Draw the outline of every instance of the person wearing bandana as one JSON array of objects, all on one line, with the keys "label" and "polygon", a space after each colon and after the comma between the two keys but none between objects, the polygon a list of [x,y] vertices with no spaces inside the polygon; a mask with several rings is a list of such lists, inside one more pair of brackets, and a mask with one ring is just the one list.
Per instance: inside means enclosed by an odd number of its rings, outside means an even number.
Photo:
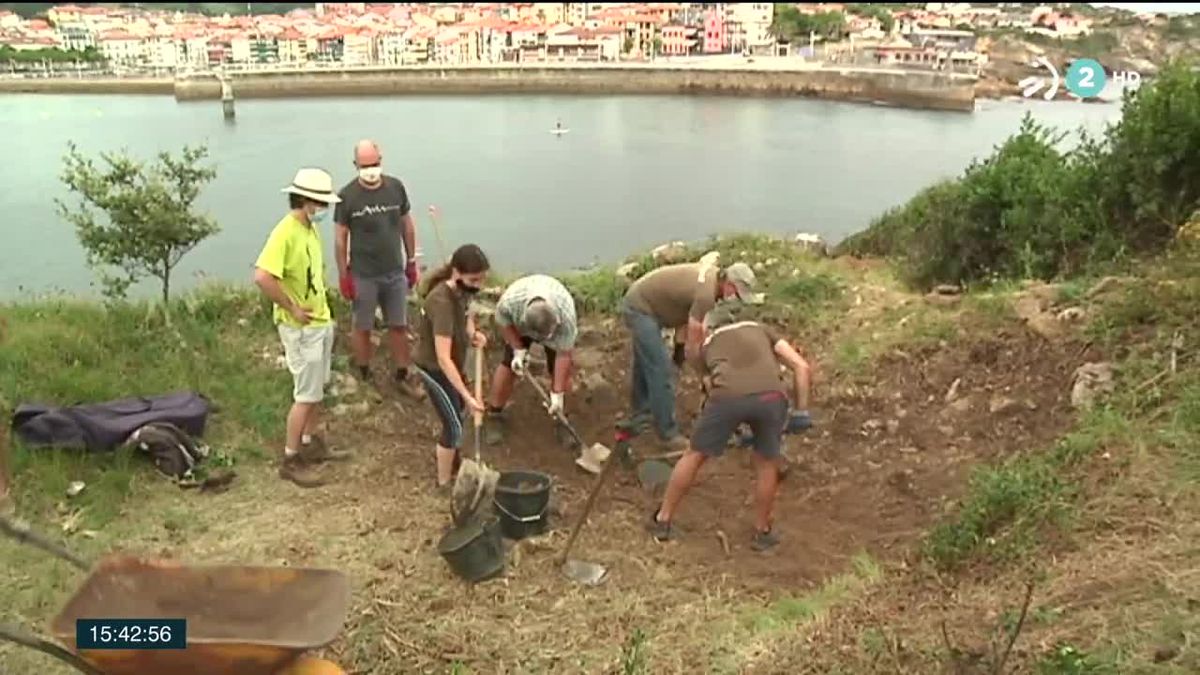
[{"label": "person wearing bandana", "polygon": [[485,334],[477,329],[474,316],[469,313],[470,301],[482,288],[490,267],[487,257],[477,245],[467,244],[456,249],[447,264],[437,270],[426,280],[423,296],[423,314],[420,326],[418,348],[414,363],[441,423],[441,430],[436,445],[436,483],[439,490],[448,492],[460,461],[459,451],[463,440],[463,424],[464,406],[471,412],[484,412],[484,403],[475,398],[467,383],[464,373],[467,348],[484,349],[487,341]]},{"label": "person wearing bandana", "polygon": [[273,305],[273,316],[285,353],[286,364],[293,378],[293,404],[286,419],[286,438],[280,476],[304,487],[314,487],[321,482],[302,475],[307,460],[328,458],[323,441],[318,438],[319,408],[331,373],[334,324],[326,293],[325,272],[319,223],[329,216],[329,207],[339,202],[328,173],[318,168],[304,168],[297,172],[291,184],[282,190],[288,197],[289,211],[273,228],[255,264],[254,281]]},{"label": "person wearing bandana", "polygon": [[410,379],[411,354],[408,333],[407,305],[409,292],[418,282],[418,270],[415,255],[415,225],[406,188],[400,179],[383,173],[381,152],[373,141],[363,139],[355,147],[354,160],[357,176],[339,191],[340,202],[335,209],[335,256],[339,277],[339,289],[343,297],[352,303],[352,350],[357,374],[364,382],[370,380],[370,364],[373,348],[371,337],[377,309],[381,311],[386,324],[396,386],[402,394],[419,400],[423,393]]}]

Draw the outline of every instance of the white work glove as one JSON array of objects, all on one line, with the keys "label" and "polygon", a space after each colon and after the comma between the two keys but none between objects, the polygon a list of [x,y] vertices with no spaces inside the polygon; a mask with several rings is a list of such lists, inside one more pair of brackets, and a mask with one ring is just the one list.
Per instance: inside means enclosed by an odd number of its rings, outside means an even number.
[{"label": "white work glove", "polygon": [[514,351],[514,356],[511,364],[511,368],[516,375],[524,377],[528,360],[528,350],[524,349],[518,349]]},{"label": "white work glove", "polygon": [[564,393],[560,392],[550,392],[550,402],[546,409],[551,416],[557,416],[563,413],[564,409]]}]

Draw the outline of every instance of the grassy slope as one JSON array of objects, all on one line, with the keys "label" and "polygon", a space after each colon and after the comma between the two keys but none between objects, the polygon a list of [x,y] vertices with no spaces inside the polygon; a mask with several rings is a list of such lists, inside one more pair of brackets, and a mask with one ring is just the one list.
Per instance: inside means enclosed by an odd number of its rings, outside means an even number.
[{"label": "grassy slope", "polygon": [[[1183,349],[1178,372],[1157,378],[1170,352],[1164,345],[1179,330],[1194,345],[1200,296],[1193,267],[1161,266],[1154,273],[1171,283],[1149,280],[1092,307],[1092,338],[1122,356],[1117,395],[1109,405],[1081,419],[1077,431],[1055,448],[979,472],[972,490],[928,540],[927,556],[904,569],[884,568],[865,557],[814,592],[780,596],[765,604],[741,600],[705,609],[711,668],[722,671],[770,670],[761,653],[799,653],[813,672],[895,672],[896,663],[915,673],[959,659],[944,648],[936,620],[950,617],[956,654],[977,651],[985,663],[988,651],[968,643],[1012,624],[1030,564],[1039,571],[1035,601],[1012,663],[1043,664],[1043,672],[1183,672],[1196,662],[1197,619],[1187,610],[1200,591],[1194,533],[1200,510],[1193,487],[1200,474],[1200,379]],[[0,349],[0,407],[30,400],[95,400],[188,387],[210,394],[223,411],[214,417],[213,444],[247,473],[256,473],[277,444],[279,416],[287,404],[288,376],[275,365],[275,342],[263,303],[245,291],[211,289],[191,295],[176,308],[171,329],[143,305],[103,308],[53,300],[0,307],[9,324],[7,341]],[[864,376],[877,354],[897,345],[951,339],[958,329],[939,312],[909,312],[905,322],[890,301],[899,294],[886,267],[849,279],[837,262],[819,261],[797,265],[787,243],[746,236],[724,240],[716,246],[727,256],[757,259],[773,299],[755,314],[787,323],[804,344],[832,356],[823,377],[838,381]],[[119,546],[152,550],[201,533],[219,513],[197,513],[198,504],[162,488],[151,468],[124,453],[99,458],[16,448],[12,460],[18,511],[41,527],[70,536],[71,545],[91,555]],[[43,556],[0,542],[0,590],[11,602],[0,611],[0,619],[36,623],[49,615],[76,581],[63,565],[42,565]],[[595,312],[609,311],[620,294],[610,268],[573,276],[569,281],[584,306]],[[668,636],[631,631],[620,658],[627,673],[649,667],[666,653]],[[929,592],[930,578],[956,589],[957,606],[915,618],[900,610]],[[239,514],[260,525],[281,513],[263,497],[242,491],[235,497]],[[969,297],[967,306],[980,320],[1008,313],[1009,291]],[[838,319],[863,297],[884,307],[870,331]],[[72,500],[62,496],[70,480],[84,480],[89,488]],[[1165,665],[1152,664],[1157,646],[1176,652]],[[246,559],[270,557],[269,552],[247,544]],[[1090,575],[1091,585],[1071,598],[1072,584]],[[695,632],[682,616],[665,624]],[[1109,570],[1126,585],[1101,584]],[[1066,286],[1064,297],[1079,297],[1079,286]],[[1129,571],[1153,571],[1135,583]]]}]

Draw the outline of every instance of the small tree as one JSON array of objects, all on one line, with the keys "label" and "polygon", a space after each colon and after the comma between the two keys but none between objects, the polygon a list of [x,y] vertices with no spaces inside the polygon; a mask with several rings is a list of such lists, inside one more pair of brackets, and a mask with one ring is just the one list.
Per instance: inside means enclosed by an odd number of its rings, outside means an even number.
[{"label": "small tree", "polygon": [[[205,147],[185,147],[177,158],[163,151],[152,165],[116,153],[102,153],[101,158],[107,166],[98,167],[70,143],[61,180],[82,202],[73,206],[56,199],[60,215],[74,225],[81,244],[87,252],[89,265],[100,270],[105,296],[115,299],[123,298],[130,285],[147,276],[159,279],[164,309],[169,301],[172,271],[185,255],[206,238],[219,231],[219,226],[211,217],[194,212],[194,205],[202,187],[216,176],[216,170],[198,164],[208,155]],[[108,272],[112,267],[122,271],[115,275]]]}]

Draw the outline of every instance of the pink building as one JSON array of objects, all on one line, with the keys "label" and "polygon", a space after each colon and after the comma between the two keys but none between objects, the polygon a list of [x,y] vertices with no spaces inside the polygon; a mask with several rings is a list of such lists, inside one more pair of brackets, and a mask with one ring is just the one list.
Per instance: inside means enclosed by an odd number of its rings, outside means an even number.
[{"label": "pink building", "polygon": [[709,10],[704,20],[704,33],[702,39],[702,51],[708,54],[721,53],[726,50],[728,38],[723,13],[713,10]]}]

